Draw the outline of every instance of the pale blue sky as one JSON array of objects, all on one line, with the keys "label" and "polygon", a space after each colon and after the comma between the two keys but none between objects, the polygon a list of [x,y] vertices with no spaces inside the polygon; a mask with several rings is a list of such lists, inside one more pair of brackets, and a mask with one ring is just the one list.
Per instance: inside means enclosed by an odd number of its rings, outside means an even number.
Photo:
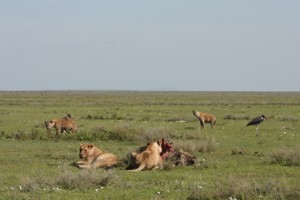
[{"label": "pale blue sky", "polygon": [[300,0],[251,0],[246,1],[228,0],[212,1],[190,0],[157,0],[147,1],[139,0],[113,1],[51,0],[0,0],[0,90],[188,90],[211,91],[300,91]]}]

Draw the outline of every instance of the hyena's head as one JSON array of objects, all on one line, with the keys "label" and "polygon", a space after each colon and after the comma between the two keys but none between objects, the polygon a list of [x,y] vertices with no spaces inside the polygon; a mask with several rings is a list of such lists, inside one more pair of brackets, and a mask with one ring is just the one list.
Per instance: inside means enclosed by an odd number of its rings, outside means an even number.
[{"label": "hyena's head", "polygon": [[194,110],[193,111],[194,117],[195,115],[198,119],[199,115],[199,112]]},{"label": "hyena's head", "polygon": [[187,152],[184,152],[180,151],[182,152],[177,152],[177,156],[175,153],[176,159],[177,160],[175,164],[176,166],[179,165],[183,166],[186,165],[192,165],[196,162],[196,158],[197,157],[193,156]]},{"label": "hyena's head", "polygon": [[45,125],[47,129],[50,129],[54,127],[55,125],[55,123],[51,120],[49,121],[45,121]]}]

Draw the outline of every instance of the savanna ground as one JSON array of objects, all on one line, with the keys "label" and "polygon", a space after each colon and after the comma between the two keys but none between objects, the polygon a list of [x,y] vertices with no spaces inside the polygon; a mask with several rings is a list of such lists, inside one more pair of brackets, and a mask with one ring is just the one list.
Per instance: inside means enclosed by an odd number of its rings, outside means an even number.
[{"label": "savanna ground", "polygon": [[[119,91],[58,91],[56,92],[0,92],[0,199],[300,199],[300,122],[300,93],[246,92],[141,92]],[[162,137],[173,143],[176,149],[184,149],[197,157],[197,161],[193,166],[174,167],[169,163],[165,163],[163,169],[152,171],[144,171],[136,173],[126,171],[128,154],[148,142]],[[79,143],[92,143],[104,150],[118,155],[123,161],[113,169],[81,170],[69,165],[78,160]],[[69,133],[56,137],[54,130],[49,136],[44,125],[44,121],[65,116],[67,113],[71,113],[77,121],[79,128],[76,136]],[[192,109],[211,113],[217,117],[216,129],[211,129],[207,123],[205,130],[200,130],[200,124],[192,113]],[[256,137],[254,126],[246,127],[247,122],[260,114],[264,114],[269,118],[260,125],[260,134]]]}]

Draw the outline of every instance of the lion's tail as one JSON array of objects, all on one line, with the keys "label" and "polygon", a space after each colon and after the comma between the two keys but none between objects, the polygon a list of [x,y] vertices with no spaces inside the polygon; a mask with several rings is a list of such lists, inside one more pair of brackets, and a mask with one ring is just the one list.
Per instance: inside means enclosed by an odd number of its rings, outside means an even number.
[{"label": "lion's tail", "polygon": [[127,171],[136,172],[143,170],[145,167],[145,165],[144,164],[141,164],[138,168],[130,170]]}]

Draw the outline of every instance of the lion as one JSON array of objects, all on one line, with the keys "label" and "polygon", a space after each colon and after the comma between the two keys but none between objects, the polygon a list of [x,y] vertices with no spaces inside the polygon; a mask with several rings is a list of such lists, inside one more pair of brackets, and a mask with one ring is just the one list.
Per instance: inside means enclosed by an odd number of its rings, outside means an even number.
[{"label": "lion", "polygon": [[45,125],[48,131],[49,134],[52,128],[55,128],[56,130],[56,134],[58,135],[62,133],[63,131],[67,131],[71,130],[73,132],[71,133],[76,133],[77,129],[77,125],[73,117],[69,117],[68,114],[67,117],[65,117],[61,119],[55,119],[47,121],[45,121]]},{"label": "lion", "polygon": [[148,144],[147,148],[142,152],[140,153],[132,152],[132,157],[135,158],[137,165],[138,163],[138,168],[129,171],[140,171],[146,169],[154,169],[159,168],[162,164],[162,160],[160,154],[162,151],[162,147],[157,143],[159,142],[153,142],[149,144]]},{"label": "lion", "polygon": [[[174,151],[174,149],[172,145],[174,143],[169,143],[163,138],[158,140],[157,141],[157,142],[162,149],[161,153],[160,151],[160,156],[163,162],[166,159],[169,153]],[[127,168],[126,168],[127,170],[132,169],[138,168],[139,166],[139,164],[137,162],[136,157],[135,157],[131,154],[129,155],[128,156],[128,162],[129,164]],[[140,153],[146,150],[146,149],[150,143],[148,143],[147,146],[143,146],[138,148],[136,151],[138,153]]]},{"label": "lion", "polygon": [[111,167],[119,163],[119,160],[117,156],[111,153],[106,153],[101,150],[92,144],[80,144],[79,157],[81,160],[73,164],[77,167],[83,169],[92,169],[104,167],[105,168]]},{"label": "lion", "polygon": [[205,123],[209,123],[211,124],[211,128],[214,128],[214,126],[216,122],[216,117],[215,117],[212,115],[208,113],[206,113],[195,111],[193,109],[193,114],[196,116],[199,121],[201,125],[201,129],[204,129],[204,125]]},{"label": "lion", "polygon": [[187,152],[186,152],[181,149],[179,151],[174,149],[174,148],[172,145],[173,143],[166,142],[164,138],[158,140],[158,144],[162,147],[162,151],[160,154],[161,157],[164,162],[165,160],[173,162],[175,166],[193,165],[196,161],[196,157]]}]

